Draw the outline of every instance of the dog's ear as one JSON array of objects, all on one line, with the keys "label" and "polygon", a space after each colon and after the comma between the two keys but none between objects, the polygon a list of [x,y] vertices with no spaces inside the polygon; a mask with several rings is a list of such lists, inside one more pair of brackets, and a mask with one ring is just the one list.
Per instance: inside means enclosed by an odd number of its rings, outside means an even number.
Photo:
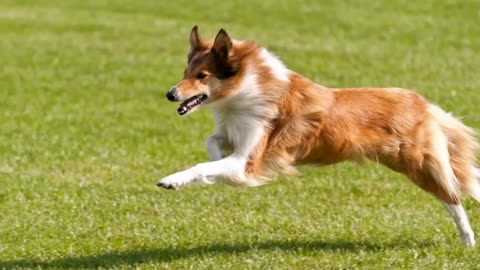
[{"label": "dog's ear", "polygon": [[232,41],[225,30],[222,27],[218,33],[215,38],[214,44],[212,48],[212,52],[213,50],[219,58],[223,59],[228,59],[228,57],[232,47]]},{"label": "dog's ear", "polygon": [[201,41],[198,32],[198,27],[196,24],[192,29],[191,31],[189,41],[190,39],[190,50],[192,50],[196,49],[200,47]]}]

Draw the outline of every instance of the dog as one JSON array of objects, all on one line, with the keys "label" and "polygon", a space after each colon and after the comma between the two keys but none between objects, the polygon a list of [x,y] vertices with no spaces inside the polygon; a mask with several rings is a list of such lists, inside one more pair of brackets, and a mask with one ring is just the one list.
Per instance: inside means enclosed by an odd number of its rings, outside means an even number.
[{"label": "dog", "polygon": [[209,184],[221,182],[237,186],[258,186],[280,174],[296,173],[295,166],[305,164],[325,165],[348,161],[372,160],[404,175],[421,188],[438,198],[455,221],[462,242],[469,247],[474,247],[475,239],[465,211],[460,201],[460,196],[463,191],[480,202],[480,170],[475,167],[477,144],[473,130],[451,115],[413,91],[400,88],[353,88],[343,89],[329,88],[315,83],[286,67],[278,58],[255,42],[232,40],[224,29],[220,30],[214,39],[204,40],[199,37],[198,27],[194,26],[189,37],[190,47],[183,79],[167,92],[168,100],[182,102],[177,110],[179,115],[186,115],[202,107],[211,108],[215,122],[215,132],[205,140],[210,161],[163,178],[156,184],[161,187],[175,190],[193,181]]}]

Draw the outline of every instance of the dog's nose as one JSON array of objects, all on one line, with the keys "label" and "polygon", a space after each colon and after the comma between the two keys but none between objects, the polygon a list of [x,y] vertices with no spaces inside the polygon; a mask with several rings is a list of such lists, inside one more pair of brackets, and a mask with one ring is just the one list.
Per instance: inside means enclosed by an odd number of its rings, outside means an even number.
[{"label": "dog's nose", "polygon": [[179,87],[175,86],[173,87],[167,92],[166,96],[169,101],[175,101],[177,100],[176,93],[178,89],[178,88]]}]

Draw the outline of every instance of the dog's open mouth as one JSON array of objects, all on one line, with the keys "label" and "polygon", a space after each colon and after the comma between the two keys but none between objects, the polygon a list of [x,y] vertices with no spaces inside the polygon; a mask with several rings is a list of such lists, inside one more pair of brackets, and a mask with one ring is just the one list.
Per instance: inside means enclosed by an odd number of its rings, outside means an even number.
[{"label": "dog's open mouth", "polygon": [[183,115],[189,112],[195,107],[199,105],[205,101],[208,97],[208,96],[204,94],[200,94],[192,97],[182,102],[177,110],[177,111],[179,115]]}]

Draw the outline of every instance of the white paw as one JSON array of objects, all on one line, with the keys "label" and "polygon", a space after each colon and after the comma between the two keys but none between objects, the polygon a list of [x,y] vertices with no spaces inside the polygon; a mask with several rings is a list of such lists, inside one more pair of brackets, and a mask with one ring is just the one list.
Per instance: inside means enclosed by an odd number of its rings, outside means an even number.
[{"label": "white paw", "polygon": [[460,236],[463,243],[466,247],[470,247],[471,248],[475,247],[476,242],[475,244],[474,234],[472,233],[468,233],[464,234],[460,234],[462,235]]},{"label": "white paw", "polygon": [[162,179],[157,182],[157,186],[162,187],[166,189],[171,189],[176,190],[188,183],[194,180],[195,180],[195,176],[189,171],[183,171],[168,176]]}]

